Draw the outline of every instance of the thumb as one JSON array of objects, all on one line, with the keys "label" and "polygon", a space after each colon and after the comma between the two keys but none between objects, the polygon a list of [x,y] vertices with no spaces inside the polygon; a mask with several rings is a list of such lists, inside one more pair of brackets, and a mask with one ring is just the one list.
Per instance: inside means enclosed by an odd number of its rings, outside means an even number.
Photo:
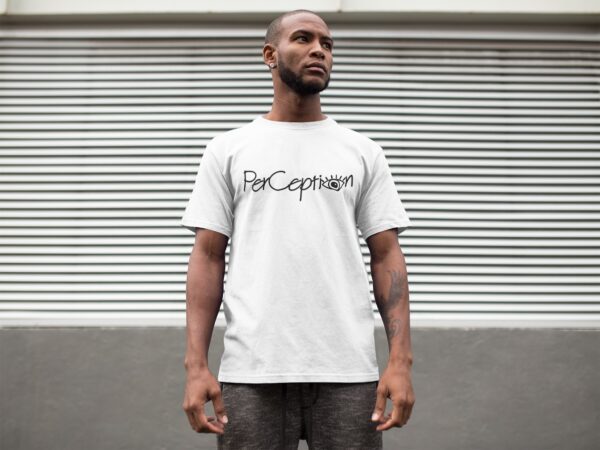
[{"label": "thumb", "polygon": [[383,415],[385,411],[386,403],[387,398],[383,390],[381,392],[378,388],[377,393],[377,397],[375,406],[373,414],[371,420],[374,421],[378,421]]},{"label": "thumb", "polygon": [[219,390],[217,394],[212,398],[213,407],[216,415],[217,415],[217,419],[223,423],[228,423],[228,420],[226,414],[221,390]]}]

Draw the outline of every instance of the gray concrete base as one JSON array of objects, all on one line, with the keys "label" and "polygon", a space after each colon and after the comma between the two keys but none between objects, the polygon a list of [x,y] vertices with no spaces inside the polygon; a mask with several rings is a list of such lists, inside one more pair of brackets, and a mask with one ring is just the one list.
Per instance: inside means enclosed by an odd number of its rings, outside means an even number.
[{"label": "gray concrete base", "polygon": [[[412,329],[414,359],[413,378],[416,400],[411,419],[406,426],[384,432],[384,448],[410,450],[516,450],[590,450],[600,448],[600,331],[541,329]],[[216,435],[197,434],[190,427],[183,411],[185,332],[184,328],[31,328],[0,328],[0,446],[2,450],[159,449],[216,449]],[[216,375],[222,349],[223,329],[217,328],[214,333],[209,366]],[[383,330],[377,329],[378,360],[382,371],[387,359],[387,344]],[[307,448],[304,440],[299,448]]]}]

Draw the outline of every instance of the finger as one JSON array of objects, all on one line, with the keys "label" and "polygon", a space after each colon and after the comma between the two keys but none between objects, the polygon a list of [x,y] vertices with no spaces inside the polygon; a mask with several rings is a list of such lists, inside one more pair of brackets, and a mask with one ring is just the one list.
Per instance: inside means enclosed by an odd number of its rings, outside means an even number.
[{"label": "finger", "polygon": [[388,420],[382,424],[378,425],[376,428],[377,431],[382,431],[391,428],[397,424],[401,413],[399,406],[396,404],[394,404],[392,413]]},{"label": "finger", "polygon": [[387,392],[384,386],[380,383],[378,384],[376,401],[371,420],[375,422],[379,421],[380,418],[384,416],[386,405],[387,396]]},{"label": "finger", "polygon": [[223,433],[222,424],[221,427],[216,425],[218,422],[214,416],[210,416],[210,422],[208,417],[204,414],[203,406],[195,412],[197,416],[200,424],[200,432],[205,432],[221,434]]},{"label": "finger", "polygon": [[223,434],[224,430],[224,426],[218,421],[216,417],[210,416],[211,417],[206,417],[200,422],[202,423],[201,432],[206,433],[210,433]]},{"label": "finger", "polygon": [[194,422],[195,423],[195,427],[194,428],[196,432],[200,433],[204,432],[202,422],[197,410],[192,410],[191,414]]},{"label": "finger", "polygon": [[197,422],[194,414],[193,411],[184,411],[186,412],[186,416],[191,427],[194,431],[199,432],[199,425]]},{"label": "finger", "polygon": [[213,425],[217,427],[222,431],[224,431],[224,425],[217,417],[213,416],[207,416],[207,420]]},{"label": "finger", "polygon": [[383,423],[384,423],[390,419],[391,415],[391,413],[390,413],[386,415],[382,415],[378,421],[380,424]]},{"label": "finger", "polygon": [[414,397],[410,396],[411,397],[406,398],[401,405],[402,409],[402,413],[400,421],[400,425],[405,425],[408,421],[411,414],[414,403]]},{"label": "finger", "polygon": [[401,426],[405,425],[408,419],[408,403],[405,403],[400,405],[400,411],[398,423],[396,426]]},{"label": "finger", "polygon": [[407,423],[412,413],[413,408],[414,404],[414,400],[412,404],[408,404],[406,408],[406,414],[405,419],[403,423]]},{"label": "finger", "polygon": [[408,402],[407,402],[402,405],[402,414],[400,420],[400,425],[405,425],[408,420],[410,413],[410,406]]},{"label": "finger", "polygon": [[215,413],[220,423],[227,423],[228,421],[223,400],[222,391],[219,389],[211,398],[211,399]]}]

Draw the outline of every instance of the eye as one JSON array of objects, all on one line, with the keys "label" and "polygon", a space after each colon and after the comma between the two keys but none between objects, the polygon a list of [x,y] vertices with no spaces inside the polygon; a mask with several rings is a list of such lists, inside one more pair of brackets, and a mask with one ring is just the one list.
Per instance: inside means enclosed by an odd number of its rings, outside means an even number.
[{"label": "eye", "polygon": [[302,36],[299,36],[295,39],[303,39],[307,40],[306,36],[300,35]]}]

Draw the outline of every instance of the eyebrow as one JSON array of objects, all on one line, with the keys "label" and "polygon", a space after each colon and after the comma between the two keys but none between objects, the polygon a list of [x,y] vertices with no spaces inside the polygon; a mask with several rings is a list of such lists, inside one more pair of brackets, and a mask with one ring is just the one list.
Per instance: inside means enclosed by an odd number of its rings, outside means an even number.
[{"label": "eyebrow", "polygon": [[[315,34],[312,32],[307,30],[301,29],[297,29],[292,32],[290,36],[300,33],[308,34],[308,35],[312,36]],[[334,42],[333,38],[332,37],[327,35],[323,35],[324,38],[332,43]]]}]

